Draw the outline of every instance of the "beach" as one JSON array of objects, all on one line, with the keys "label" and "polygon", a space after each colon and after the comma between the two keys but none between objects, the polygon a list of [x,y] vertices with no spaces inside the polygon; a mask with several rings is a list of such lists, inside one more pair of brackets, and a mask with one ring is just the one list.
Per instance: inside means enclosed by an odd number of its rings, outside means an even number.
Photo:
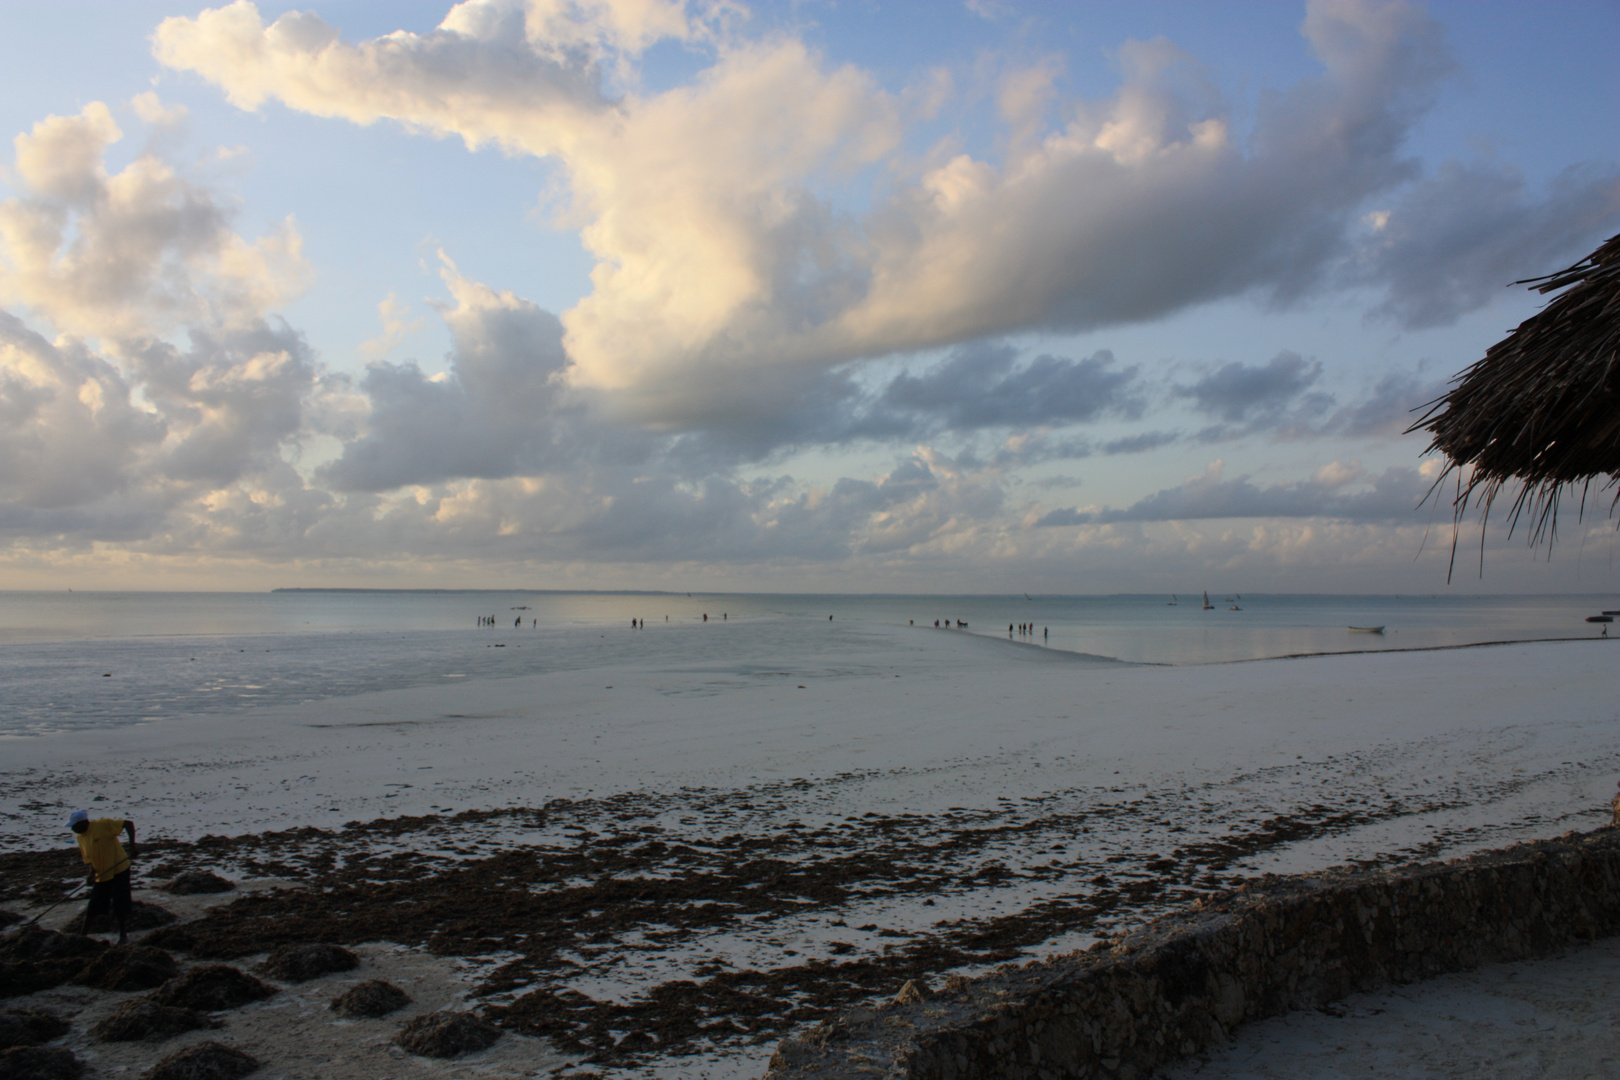
[{"label": "beach", "polygon": [[[66,845],[62,822],[75,805],[139,821],[144,846],[137,889],[180,869],[211,868],[257,890],[254,904],[214,904],[199,951],[241,964],[299,935],[441,959],[439,997],[483,1010],[531,1047],[537,1075],[716,1077],[757,1076],[780,1037],[843,1006],[891,997],[907,978],[936,979],[1080,948],[1194,899],[1259,876],[1447,857],[1604,824],[1620,763],[1607,641],[1593,640],[1179,666],[1134,665],[929,627],[764,617],[646,631],[642,656],[615,645],[610,661],[512,677],[480,677],[259,707],[251,715],[200,715],[3,741],[0,846],[13,854]],[[59,875],[42,855],[0,903],[21,913],[79,878],[66,852]],[[344,1041],[355,1033],[309,1009],[307,1037]],[[477,1055],[456,1064],[420,1063],[413,1075],[464,1075]]]}]

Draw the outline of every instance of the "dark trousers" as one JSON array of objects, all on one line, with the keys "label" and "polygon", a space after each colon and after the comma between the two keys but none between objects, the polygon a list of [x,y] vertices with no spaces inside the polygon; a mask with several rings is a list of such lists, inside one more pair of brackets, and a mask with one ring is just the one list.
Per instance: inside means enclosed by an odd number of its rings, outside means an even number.
[{"label": "dark trousers", "polygon": [[120,926],[127,921],[132,909],[132,880],[131,871],[127,869],[113,876],[110,881],[93,883],[86,915],[90,919],[110,912]]}]

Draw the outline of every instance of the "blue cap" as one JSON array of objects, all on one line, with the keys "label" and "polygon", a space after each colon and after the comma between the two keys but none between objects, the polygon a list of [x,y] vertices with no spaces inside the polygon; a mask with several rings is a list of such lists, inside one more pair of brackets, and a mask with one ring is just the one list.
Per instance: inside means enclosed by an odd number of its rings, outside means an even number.
[{"label": "blue cap", "polygon": [[76,810],[71,813],[66,826],[70,829],[76,824],[89,821],[89,815],[87,810]]}]

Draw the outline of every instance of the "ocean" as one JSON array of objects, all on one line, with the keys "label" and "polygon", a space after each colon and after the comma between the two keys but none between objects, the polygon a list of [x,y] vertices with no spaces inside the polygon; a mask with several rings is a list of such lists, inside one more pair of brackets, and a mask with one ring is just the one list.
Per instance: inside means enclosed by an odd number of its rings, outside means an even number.
[{"label": "ocean", "polygon": [[[1201,595],[1005,596],[792,595],[617,592],[293,590],[259,593],[0,592],[0,738],[158,721],[176,715],[238,715],[267,704],[313,701],[384,689],[587,668],[630,659],[675,663],[701,661],[722,639],[728,663],[781,665],[813,622],[819,632],[853,633],[872,623],[974,634],[1115,661],[1183,665],[1234,662],[1309,653],[1447,647],[1498,641],[1594,636],[1601,631],[1584,617],[1620,606],[1614,596],[1360,596],[1221,594],[1204,610]],[[714,624],[747,623],[749,633],[703,637],[704,615]],[[1350,633],[1350,626],[1384,626],[1383,634]],[[631,619],[645,619],[646,631],[631,631]]]}]

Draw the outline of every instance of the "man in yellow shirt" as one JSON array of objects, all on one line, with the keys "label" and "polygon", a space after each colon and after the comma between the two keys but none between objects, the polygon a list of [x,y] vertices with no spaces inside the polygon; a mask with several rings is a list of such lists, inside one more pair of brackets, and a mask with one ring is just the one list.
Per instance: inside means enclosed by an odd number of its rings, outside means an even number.
[{"label": "man in yellow shirt", "polygon": [[132,820],[109,818],[91,820],[86,810],[76,810],[70,815],[68,826],[74,833],[84,861],[90,866],[91,895],[81,926],[81,933],[87,933],[90,919],[110,911],[119,929],[119,944],[127,943],[127,923],[132,908],[131,857],[119,841],[119,833],[128,832],[130,853],[134,851],[136,844],[135,826]]}]

